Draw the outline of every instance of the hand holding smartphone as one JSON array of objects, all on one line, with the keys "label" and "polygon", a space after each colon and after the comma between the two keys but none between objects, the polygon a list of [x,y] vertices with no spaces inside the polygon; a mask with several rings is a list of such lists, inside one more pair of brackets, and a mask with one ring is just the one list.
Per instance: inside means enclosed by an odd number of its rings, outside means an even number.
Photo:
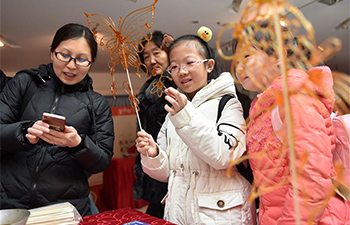
[{"label": "hand holding smartphone", "polygon": [[60,115],[44,112],[42,115],[42,121],[49,124],[50,125],[50,129],[55,129],[53,130],[62,131],[62,133],[65,129],[66,119],[66,117]]}]

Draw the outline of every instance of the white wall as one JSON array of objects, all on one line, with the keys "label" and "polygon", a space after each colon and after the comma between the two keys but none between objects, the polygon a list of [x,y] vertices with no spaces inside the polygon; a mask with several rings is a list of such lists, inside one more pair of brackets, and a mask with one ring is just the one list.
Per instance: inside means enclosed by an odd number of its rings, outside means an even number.
[{"label": "white wall", "polygon": [[[127,152],[127,150],[135,144],[136,134],[136,115],[134,114],[132,115],[127,115],[113,116],[114,128],[115,133],[114,148],[114,153],[113,157],[117,157],[118,158],[123,156],[123,154]],[[90,177],[89,182],[90,186],[102,185],[103,181],[103,173],[97,173],[99,174],[95,174]]]}]

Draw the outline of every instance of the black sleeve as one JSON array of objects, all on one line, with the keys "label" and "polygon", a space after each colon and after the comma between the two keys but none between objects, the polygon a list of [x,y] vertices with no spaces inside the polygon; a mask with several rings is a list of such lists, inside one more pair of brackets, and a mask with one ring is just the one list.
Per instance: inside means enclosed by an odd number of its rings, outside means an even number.
[{"label": "black sleeve", "polygon": [[73,156],[85,170],[91,173],[98,173],[104,171],[108,166],[113,155],[114,131],[112,113],[109,104],[103,96],[99,96],[98,99],[94,99],[96,122],[96,140],[94,140],[89,136],[82,137],[82,143],[74,149],[73,148],[72,154]]}]

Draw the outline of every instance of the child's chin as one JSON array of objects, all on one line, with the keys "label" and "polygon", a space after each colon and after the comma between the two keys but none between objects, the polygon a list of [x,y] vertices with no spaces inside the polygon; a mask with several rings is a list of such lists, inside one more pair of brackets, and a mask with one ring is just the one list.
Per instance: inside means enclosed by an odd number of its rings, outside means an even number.
[{"label": "child's chin", "polygon": [[245,90],[253,92],[257,92],[258,88],[254,85],[246,84],[242,83],[242,86]]}]

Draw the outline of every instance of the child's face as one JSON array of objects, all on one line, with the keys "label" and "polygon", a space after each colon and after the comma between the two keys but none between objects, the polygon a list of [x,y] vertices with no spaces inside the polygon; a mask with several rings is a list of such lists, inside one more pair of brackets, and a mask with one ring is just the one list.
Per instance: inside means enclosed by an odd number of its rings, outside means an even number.
[{"label": "child's face", "polygon": [[266,52],[256,48],[250,47],[248,51],[243,49],[237,50],[238,54],[246,54],[242,57],[239,58],[244,59],[237,63],[236,70],[236,76],[244,88],[244,89],[255,92],[263,92],[271,83],[278,75],[278,63],[273,57],[269,57]]},{"label": "child's face", "polygon": [[[176,67],[180,69],[177,74],[172,74],[173,79],[178,88],[189,95],[191,100],[197,92],[202,88],[207,85],[207,76],[210,71],[211,73],[213,63],[215,63],[214,60],[210,60],[207,62],[201,62],[204,58],[200,55],[196,47],[192,46],[186,46],[182,44],[178,46],[174,47],[170,53],[170,67],[172,68]],[[194,65],[196,66],[192,69],[186,69]]]}]

